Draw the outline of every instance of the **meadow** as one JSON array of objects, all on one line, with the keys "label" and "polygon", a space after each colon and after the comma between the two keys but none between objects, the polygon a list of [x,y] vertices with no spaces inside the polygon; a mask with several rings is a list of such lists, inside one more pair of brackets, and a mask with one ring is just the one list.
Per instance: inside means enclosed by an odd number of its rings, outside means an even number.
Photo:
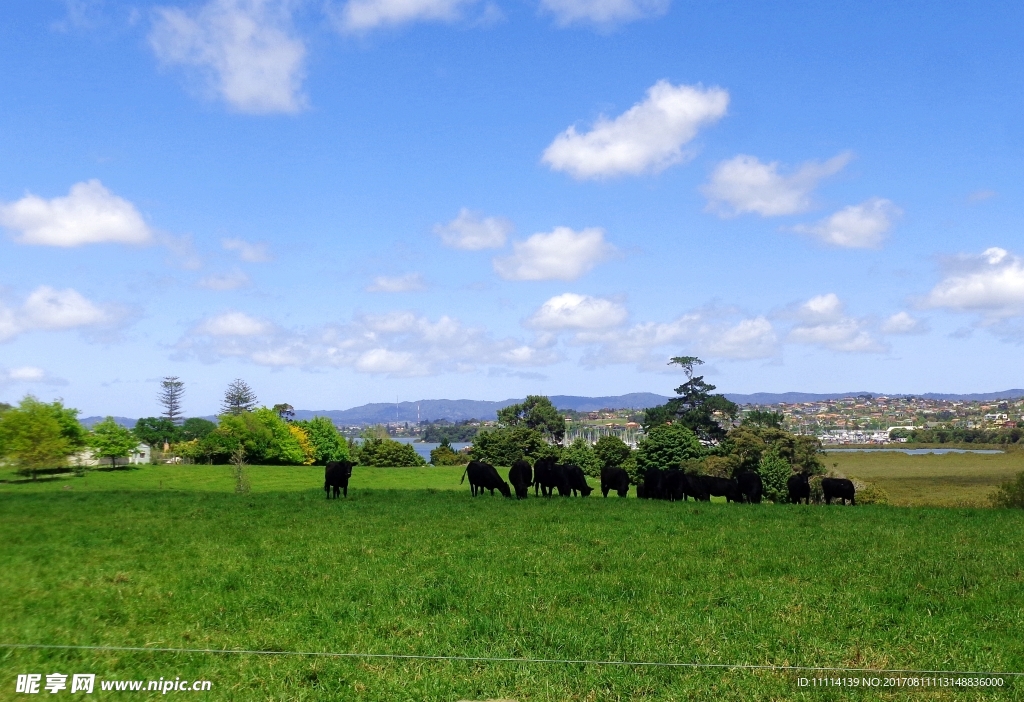
[{"label": "meadow", "polygon": [[[227,466],[147,466],[134,470],[89,472],[86,477],[0,484],[0,599],[0,642],[281,651],[301,651],[959,670],[1024,671],[1024,521],[1018,511],[984,509],[695,504],[592,498],[508,500],[498,497],[470,498],[459,468],[355,469],[349,500],[325,501],[319,468],[249,467],[251,493],[233,495],[234,481]],[[212,691],[192,694],[207,700],[460,700],[907,699],[1022,699],[1024,691],[1010,678],[1004,690],[809,690],[796,687],[796,674],[736,669],[670,669],[551,663],[509,663],[0,648],[0,698],[12,698],[17,673],[92,672],[101,678],[148,679],[175,677],[212,680]],[[138,693],[102,692],[101,698],[138,697]]]}]

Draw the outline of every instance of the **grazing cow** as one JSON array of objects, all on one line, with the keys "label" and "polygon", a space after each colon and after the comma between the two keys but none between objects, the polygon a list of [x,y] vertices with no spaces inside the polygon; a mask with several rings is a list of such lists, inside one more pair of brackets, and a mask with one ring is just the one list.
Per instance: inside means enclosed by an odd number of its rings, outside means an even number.
[{"label": "grazing cow", "polygon": [[842,500],[845,506],[847,498],[851,505],[855,505],[855,489],[853,483],[849,479],[831,478],[824,478],[822,481],[822,488],[823,494],[826,504],[830,504],[833,498]]},{"label": "grazing cow", "polygon": [[565,477],[570,490],[570,495],[575,495],[576,491],[583,497],[588,497],[593,489],[587,483],[585,474],[581,468],[575,465],[569,464],[559,466],[564,472]]},{"label": "grazing cow", "polygon": [[763,481],[758,473],[750,471],[746,471],[740,473],[737,477],[738,489],[743,500],[750,503],[761,503],[763,492]]},{"label": "grazing cow", "polygon": [[483,495],[483,491],[489,489],[493,495],[495,488],[506,497],[511,497],[511,491],[508,484],[500,476],[495,468],[490,464],[474,460],[469,463],[460,482],[460,485],[468,475],[472,493],[474,497],[479,493]]},{"label": "grazing cow", "polygon": [[810,493],[809,474],[805,472],[791,475],[788,479],[787,485],[789,496],[789,502],[799,504],[802,499],[807,504],[809,504]]},{"label": "grazing cow", "polygon": [[704,484],[701,476],[693,474],[683,474],[684,501],[687,497],[691,497],[696,501],[710,501],[710,495]]},{"label": "grazing cow", "polygon": [[528,491],[529,487],[533,482],[533,476],[532,469],[528,461],[521,459],[517,459],[513,464],[509,472],[509,481],[516,493],[517,499],[524,499],[528,497]]},{"label": "grazing cow", "polygon": [[706,492],[711,496],[725,496],[728,502],[739,502],[743,499],[740,494],[737,480],[704,475],[699,477]]},{"label": "grazing cow", "polygon": [[569,496],[571,492],[564,466],[559,466],[553,458],[547,457],[536,460],[534,468],[534,478],[535,494],[538,486],[542,495],[550,497],[556,488],[560,496]]},{"label": "grazing cow", "polygon": [[615,490],[620,497],[626,497],[629,489],[629,477],[627,471],[622,468],[612,468],[604,467],[601,472],[601,491],[606,498],[610,490]]},{"label": "grazing cow", "polygon": [[664,471],[656,467],[651,467],[646,470],[644,474],[645,497],[652,499],[663,499],[662,488],[662,483],[664,475]]},{"label": "grazing cow", "polygon": [[686,497],[686,492],[685,483],[686,475],[682,470],[676,469],[669,469],[663,473],[661,485],[662,498],[671,501],[685,501]]},{"label": "grazing cow", "polygon": [[651,499],[652,496],[648,494],[645,482],[641,481],[636,485],[636,490],[637,498],[642,499]]},{"label": "grazing cow", "polygon": [[349,480],[352,473],[352,468],[356,463],[346,460],[344,461],[331,461],[326,463],[325,470],[325,478],[324,489],[327,494],[327,499],[331,499],[331,490],[333,487],[333,496],[336,500],[342,491],[346,499]]}]

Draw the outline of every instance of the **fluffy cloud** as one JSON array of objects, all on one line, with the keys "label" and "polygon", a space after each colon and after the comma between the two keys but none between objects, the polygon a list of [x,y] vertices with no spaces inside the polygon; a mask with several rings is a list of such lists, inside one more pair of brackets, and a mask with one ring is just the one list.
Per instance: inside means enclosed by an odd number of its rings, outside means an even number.
[{"label": "fluffy cloud", "polygon": [[230,272],[222,274],[216,274],[204,277],[197,282],[198,287],[211,290],[221,291],[236,290],[249,284],[249,278],[245,273],[236,269]]},{"label": "fluffy cloud", "polygon": [[847,248],[875,248],[880,245],[895,219],[902,214],[901,210],[889,200],[875,197],[857,205],[848,206],[814,225],[801,225],[794,227],[794,231],[811,235],[830,245]]},{"label": "fluffy cloud", "polygon": [[272,258],[269,253],[267,244],[262,242],[252,243],[246,241],[240,238],[228,238],[222,240],[222,246],[225,250],[235,252],[242,261],[251,263],[270,262]]},{"label": "fluffy cloud", "polygon": [[798,324],[791,329],[788,335],[788,340],[795,343],[813,345],[836,351],[855,353],[880,353],[886,351],[887,347],[876,340],[867,328],[867,321],[846,316],[843,304],[833,292],[814,297],[800,305],[797,310]]},{"label": "fluffy cloud", "polygon": [[153,234],[139,213],[131,203],[115,195],[95,179],[73,185],[68,195],[47,200],[31,194],[17,201],[0,205],[0,225],[18,232],[14,239],[19,243],[35,245],[70,247],[96,243],[146,244],[153,240]]},{"label": "fluffy cloud", "polygon": [[566,172],[578,179],[599,178],[659,171],[685,159],[683,146],[692,140],[701,128],[718,121],[726,112],[730,97],[725,89],[683,85],[675,86],[663,80],[648,88],[646,99],[612,120],[601,116],[589,132],[580,135],[573,125],[556,137],[544,152],[542,160],[553,169]]},{"label": "fluffy cloud", "polygon": [[166,65],[180,65],[198,69],[205,78],[208,89],[239,111],[254,114],[299,112],[307,103],[302,91],[306,50],[303,40],[294,35],[291,25],[290,2],[286,0],[211,0],[196,11],[191,13],[176,7],[157,8],[149,42],[158,58]]},{"label": "fluffy cloud", "polygon": [[924,333],[927,329],[926,325],[922,321],[903,311],[892,315],[883,322],[881,328],[883,333],[896,335]]},{"label": "fluffy cloud", "polygon": [[669,0],[541,0],[541,5],[544,10],[554,15],[557,23],[562,26],[583,22],[606,26],[664,14],[670,5]]},{"label": "fluffy cloud", "polygon": [[665,371],[667,359],[682,348],[711,359],[750,360],[770,358],[778,354],[778,338],[772,323],[763,316],[745,318],[733,309],[707,308],[686,313],[669,322],[644,322],[625,328],[596,331],[584,331],[575,335],[572,344],[588,347],[582,360],[587,365],[635,364],[641,371]]},{"label": "fluffy cloud", "polygon": [[926,306],[964,312],[978,312],[993,320],[1024,314],[1024,260],[1002,248],[991,247],[978,256],[961,256],[948,262],[947,276],[933,288],[925,300]]},{"label": "fluffy cloud", "polygon": [[324,368],[345,367],[364,373],[394,376],[419,376],[453,372],[468,372],[492,365],[526,367],[550,364],[561,358],[545,344],[529,344],[512,338],[495,339],[483,329],[466,326],[454,318],[444,316],[433,320],[408,312],[361,316],[344,325],[329,325],[309,330],[285,329],[239,312],[232,312],[202,321],[179,342],[178,349],[181,355],[193,355],[210,362],[226,358],[240,358],[256,364],[274,367]]},{"label": "fluffy cloud", "polygon": [[101,306],[92,302],[73,289],[58,290],[48,286],[40,286],[30,293],[20,306],[12,307],[0,300],[0,342],[8,341],[23,333],[38,330],[56,331],[74,329],[98,331],[111,328],[120,322],[124,315],[109,307]]},{"label": "fluffy cloud", "polygon": [[432,231],[441,238],[443,244],[449,247],[464,250],[478,250],[503,247],[507,237],[513,230],[512,223],[505,219],[494,217],[484,217],[463,207],[455,219],[445,225],[437,224]]},{"label": "fluffy cloud", "polygon": [[551,298],[544,303],[527,322],[527,326],[545,330],[592,330],[618,326],[626,320],[628,314],[624,306],[611,300],[572,293],[566,293]]},{"label": "fluffy cloud", "polygon": [[779,162],[763,163],[753,156],[740,155],[719,164],[713,172],[710,181],[700,189],[708,200],[707,210],[725,217],[748,213],[755,213],[765,217],[797,214],[811,208],[810,194],[821,180],[842,170],[852,157],[850,153],[842,153],[824,162],[808,161],[788,176],[779,173]]},{"label": "fluffy cloud", "polygon": [[588,228],[578,232],[566,227],[556,227],[552,232],[534,234],[526,240],[513,242],[513,255],[506,257],[493,259],[493,266],[497,273],[506,280],[575,280],[615,253],[616,248],[604,240],[604,231],[599,228]]},{"label": "fluffy cloud", "polygon": [[426,286],[420,273],[411,273],[401,276],[392,277],[384,276],[379,276],[375,278],[373,283],[365,289],[370,292],[376,292],[397,293],[424,290]]},{"label": "fluffy cloud", "polygon": [[337,15],[336,22],[340,29],[347,32],[361,32],[385,26],[392,26],[419,21],[434,21],[451,22],[460,19],[465,8],[475,3],[476,0],[349,0]]},{"label": "fluffy cloud", "polygon": [[66,385],[67,381],[52,376],[42,369],[34,366],[23,366],[7,369],[0,367],[0,388],[5,388],[12,385],[21,384],[36,384],[59,385]]}]

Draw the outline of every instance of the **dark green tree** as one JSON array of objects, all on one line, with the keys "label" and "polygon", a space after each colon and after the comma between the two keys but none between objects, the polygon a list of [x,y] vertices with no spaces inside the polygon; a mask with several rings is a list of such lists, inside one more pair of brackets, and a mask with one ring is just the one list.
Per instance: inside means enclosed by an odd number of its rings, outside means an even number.
[{"label": "dark green tree", "polygon": [[668,422],[679,423],[689,428],[703,441],[718,442],[725,438],[727,431],[720,423],[719,417],[730,420],[736,417],[739,407],[721,394],[712,394],[716,387],[704,381],[703,376],[694,376],[694,367],[704,363],[699,358],[692,356],[672,357],[668,365],[681,365],[686,375],[687,381],[675,389],[676,397],[669,400],[666,404],[646,410],[643,425],[646,433],[653,428]]},{"label": "dark green tree", "polygon": [[176,376],[169,376],[163,378],[161,382],[161,389],[157,399],[164,408],[162,416],[173,424],[177,425],[181,423],[183,418],[181,403],[185,388],[183,382]]},{"label": "dark green tree", "polygon": [[650,468],[668,469],[681,467],[684,461],[702,458],[706,452],[693,431],[680,423],[658,425],[651,428],[640,441],[635,455],[637,470],[641,474]]},{"label": "dark green tree", "polygon": [[538,431],[555,443],[560,443],[564,437],[566,429],[564,417],[553,405],[546,396],[534,395],[529,395],[522,403],[511,405],[502,409],[497,412],[497,418],[500,425],[508,428],[524,427]]},{"label": "dark green tree", "polygon": [[631,454],[631,450],[628,445],[616,436],[606,435],[599,438],[594,447],[594,452],[601,464],[601,468],[615,468],[622,467]]},{"label": "dark green tree", "polygon": [[746,413],[743,418],[742,424],[779,429],[783,427],[784,413],[765,410],[754,409]]},{"label": "dark green tree", "polygon": [[312,419],[296,421],[294,424],[305,430],[314,449],[314,459],[316,465],[324,465],[330,461],[349,460],[348,444],[328,417],[318,416]]},{"label": "dark green tree", "polygon": [[181,427],[176,426],[171,420],[164,417],[148,417],[138,419],[133,430],[138,440],[158,449],[165,443],[170,444],[181,440]]},{"label": "dark green tree", "polygon": [[363,441],[358,453],[358,463],[362,465],[380,467],[408,467],[423,466],[427,463],[416,451],[412,445],[387,438],[370,438]]},{"label": "dark green tree", "polygon": [[590,443],[582,437],[578,437],[568,446],[563,449],[561,459],[562,463],[580,467],[586,475],[593,477],[600,477],[602,465]]},{"label": "dark green tree", "polygon": [[258,400],[255,394],[245,381],[240,379],[236,379],[229,384],[225,394],[221,409],[223,414],[236,415],[246,412],[251,412],[256,408]]},{"label": "dark green tree", "polygon": [[189,441],[197,439],[202,439],[215,430],[217,425],[213,422],[202,418],[189,418],[184,421],[180,428],[180,436],[182,440]]},{"label": "dark green tree", "polygon": [[430,454],[431,458],[430,463],[435,466],[446,465],[462,465],[467,464],[470,460],[469,456],[464,453],[456,452],[447,438],[443,438],[438,447],[431,450]]},{"label": "dark green tree", "polygon": [[511,466],[516,460],[526,459],[532,462],[545,455],[558,456],[561,447],[548,443],[540,431],[524,426],[500,427],[479,432],[474,438],[469,454],[472,459],[486,462],[496,466]]},{"label": "dark green tree", "polygon": [[290,404],[284,403],[275,404],[272,409],[277,412],[279,417],[284,421],[289,422],[293,420],[295,415],[294,408]]}]

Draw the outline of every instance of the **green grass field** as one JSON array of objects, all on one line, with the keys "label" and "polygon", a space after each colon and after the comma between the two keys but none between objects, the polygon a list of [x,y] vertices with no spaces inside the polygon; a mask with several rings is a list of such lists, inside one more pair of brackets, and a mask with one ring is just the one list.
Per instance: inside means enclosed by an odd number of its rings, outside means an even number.
[{"label": "green grass field", "polygon": [[[984,509],[685,504],[599,498],[506,500],[499,497],[470,498],[459,468],[355,469],[349,500],[325,501],[320,468],[251,467],[251,494],[236,496],[229,466],[165,466],[0,485],[0,642],[26,643],[652,661],[1024,671],[1024,520],[1018,511]],[[1003,691],[800,691],[792,674],[721,669],[690,670],[567,664],[485,663],[7,649],[0,651],[0,699],[12,699],[17,673],[86,672],[119,679],[201,678],[213,681],[212,692],[184,694],[207,700],[478,700],[893,699],[1023,699],[1024,689],[1012,683]],[[139,693],[96,692],[99,698],[137,698]]]}]

